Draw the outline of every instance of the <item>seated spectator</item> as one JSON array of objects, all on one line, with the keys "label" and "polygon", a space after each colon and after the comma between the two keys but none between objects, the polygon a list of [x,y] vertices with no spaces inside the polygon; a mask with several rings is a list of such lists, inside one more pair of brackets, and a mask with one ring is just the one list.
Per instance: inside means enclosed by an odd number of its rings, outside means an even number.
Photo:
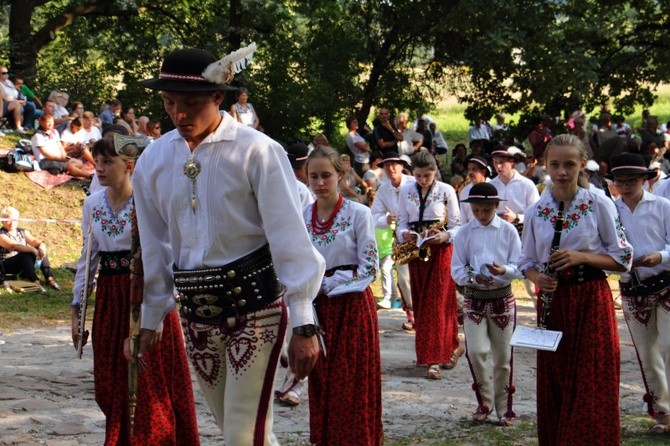
[{"label": "seated spectator", "polygon": [[87,111],[83,112],[83,117],[82,124],[83,122],[84,141],[91,145],[96,141],[102,138],[101,129],[96,125],[94,113]]},{"label": "seated spectator", "polygon": [[457,176],[465,176],[466,170],[466,161],[467,149],[465,145],[461,143],[455,145],[451,163],[451,171],[452,177]]},{"label": "seated spectator", "polygon": [[472,144],[472,141],[483,140],[490,140],[490,135],[487,127],[481,117],[475,119],[473,124],[468,131],[468,143]]},{"label": "seated spectator", "polygon": [[[351,165],[351,159],[349,155],[343,154],[340,157],[344,163],[345,172],[339,181],[339,187],[341,192],[344,197],[359,203],[367,204],[367,194],[369,187],[365,181],[355,172]],[[323,147],[323,145],[316,145],[316,147]]]},{"label": "seated spectator", "polygon": [[382,159],[382,155],[380,151],[375,151],[370,154],[370,168],[363,174],[363,179],[368,186],[368,199],[370,199],[371,193],[375,193],[380,185],[385,180],[385,176],[383,168],[381,164]]},{"label": "seated spectator", "polygon": [[66,152],[71,158],[80,159],[85,162],[89,162],[92,166],[96,166],[90,151],[91,146],[90,142],[86,139],[86,132],[83,130],[82,121],[79,117],[74,117],[68,126],[61,135],[61,141]]},{"label": "seated spectator", "polygon": [[85,165],[81,160],[72,158],[68,156],[61,142],[58,133],[54,128],[54,119],[49,115],[44,115],[39,118],[39,128],[31,140],[33,154],[41,169],[49,172],[55,175],[66,172],[75,177],[90,178],[94,171]]},{"label": "seated spectator", "polygon": [[133,107],[129,106],[126,106],[122,108],[121,114],[122,122],[117,122],[128,127],[130,136],[136,136],[138,129],[138,125],[135,118],[135,112]]},{"label": "seated spectator", "polygon": [[63,92],[57,90],[53,90],[49,95],[48,100],[52,101],[54,105],[53,111],[52,113],[54,121],[54,126],[59,126],[68,121],[70,115],[66,107],[70,96]]},{"label": "seated spectator", "polygon": [[259,119],[253,106],[248,101],[249,94],[247,89],[243,87],[240,87],[237,92],[237,102],[231,106],[229,111],[232,117],[241,123],[252,127],[258,130],[259,124]]},{"label": "seated spectator", "polygon": [[39,109],[43,108],[43,105],[40,99],[32,89],[25,84],[23,77],[15,75],[13,79],[14,84],[21,94],[25,97],[27,101],[34,103],[36,106],[36,117],[41,116],[41,113],[38,114]]},{"label": "seated spectator", "polygon": [[100,118],[102,122],[103,128],[107,125],[113,124],[114,118],[120,115],[122,107],[122,103],[118,99],[114,99],[109,102],[109,106],[102,110],[100,114]]},{"label": "seated spectator", "polygon": [[448,150],[448,145],[441,132],[438,130],[435,122],[429,123],[429,129],[433,135],[433,139],[435,150],[438,155],[442,155],[447,154]]},{"label": "seated spectator", "polygon": [[148,137],[154,139],[152,140],[158,139],[161,135],[161,124],[159,121],[151,120],[147,123],[147,135]]},{"label": "seated spectator", "polygon": [[2,102],[2,116],[8,118],[13,121],[14,128],[20,132],[24,132],[23,124],[25,123],[26,127],[30,129],[34,127],[35,105],[30,102],[22,95],[9,78],[8,68],[0,65],[0,91]]},{"label": "seated spectator", "polygon": [[82,118],[85,110],[83,103],[78,101],[75,101],[72,103],[70,115],[72,117],[77,117]]},{"label": "seated spectator", "polygon": [[59,290],[60,286],[54,279],[47,253],[46,245],[31,234],[28,230],[18,227],[19,210],[6,205],[0,212],[0,217],[9,220],[2,221],[2,229],[0,229],[0,258],[4,274],[15,274],[24,279],[39,285],[42,292],[46,292],[41,286],[36,273],[36,267],[40,268],[49,286],[54,289]]},{"label": "seated spectator", "polygon": [[137,134],[139,136],[149,136],[147,133],[147,125],[150,119],[146,116],[140,116],[137,120],[138,129]]}]

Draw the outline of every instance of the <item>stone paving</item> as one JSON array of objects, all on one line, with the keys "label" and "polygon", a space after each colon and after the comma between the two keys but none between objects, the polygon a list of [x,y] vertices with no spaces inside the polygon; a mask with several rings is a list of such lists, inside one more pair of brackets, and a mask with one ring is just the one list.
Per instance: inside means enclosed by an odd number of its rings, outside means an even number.
[{"label": "stone paving", "polygon": [[[60,446],[101,445],[104,441],[104,419],[93,398],[92,357],[90,347],[86,347],[83,359],[78,360],[71,344],[68,323],[52,327],[33,327],[0,333],[0,360],[0,445],[39,445]],[[425,370],[414,365],[414,335],[399,328],[405,317],[400,310],[379,311],[382,355],[383,391],[383,419],[386,437],[390,439],[406,437],[416,432],[448,432],[469,416],[476,406],[467,363],[463,357],[454,370],[446,371],[441,381],[428,381],[423,377]],[[622,349],[621,407],[625,413],[643,414],[643,388],[632,345],[620,309],[618,315]],[[515,349],[514,368],[516,391],[514,409],[520,418],[533,420],[535,415],[535,352],[527,349]],[[275,404],[275,431],[281,444],[308,444],[308,411],[306,402],[295,409]],[[202,446],[222,445],[222,437],[208,410],[198,387],[194,383]],[[531,300],[519,299],[519,323],[534,324]],[[279,369],[278,379],[283,378],[283,370]]]}]

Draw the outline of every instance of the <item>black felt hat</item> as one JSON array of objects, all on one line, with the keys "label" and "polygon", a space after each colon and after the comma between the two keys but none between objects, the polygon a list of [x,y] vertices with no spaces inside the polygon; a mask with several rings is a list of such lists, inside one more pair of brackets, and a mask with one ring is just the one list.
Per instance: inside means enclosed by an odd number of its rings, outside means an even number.
[{"label": "black felt hat", "polygon": [[143,80],[140,84],[146,88],[157,90],[180,92],[196,92],[230,90],[235,90],[237,89],[223,82],[219,83],[212,82],[202,75],[209,66],[218,62],[217,58],[209,52],[194,48],[176,50],[167,55],[163,61],[158,78]]},{"label": "black felt hat", "polygon": [[657,174],[657,169],[649,169],[644,159],[641,155],[633,153],[623,153],[611,159],[610,172],[604,176],[607,178],[612,180],[615,175],[634,175],[645,176],[649,179],[655,178]]},{"label": "black felt hat", "polygon": [[286,150],[292,168],[298,168],[305,163],[308,157],[309,149],[305,144],[301,143],[296,143],[289,146]]},{"label": "black felt hat", "polygon": [[460,201],[467,203],[489,203],[496,204],[502,201],[507,201],[500,198],[498,194],[498,191],[495,186],[487,182],[477,183],[478,184],[473,185],[469,192],[468,198]]},{"label": "black felt hat", "polygon": [[477,165],[480,170],[485,170],[485,177],[489,177],[490,173],[489,166],[486,160],[481,156],[477,155],[473,155],[468,158],[467,159],[466,165],[470,163],[475,163],[473,164]]}]

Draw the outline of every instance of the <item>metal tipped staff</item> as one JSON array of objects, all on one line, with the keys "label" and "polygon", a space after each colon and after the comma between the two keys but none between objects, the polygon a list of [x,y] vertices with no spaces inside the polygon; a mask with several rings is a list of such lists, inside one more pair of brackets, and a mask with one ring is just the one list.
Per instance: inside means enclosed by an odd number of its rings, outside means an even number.
[{"label": "metal tipped staff", "polygon": [[88,337],[88,333],[85,329],[85,324],[89,294],[89,290],[91,254],[92,243],[91,242],[93,218],[91,218],[88,226],[86,240],[87,242],[85,254],[85,263],[84,282],[82,294],[80,301],[78,331],[77,354],[79,359],[82,359],[83,347]]},{"label": "metal tipped staff", "polygon": [[128,383],[130,436],[134,435],[135,416],[137,405],[138,379],[138,367],[139,339],[141,315],[141,305],[143,298],[143,271],[139,235],[135,210],[134,205],[131,214],[131,250],[130,273],[130,327],[129,340],[131,353],[135,361],[128,364]]}]

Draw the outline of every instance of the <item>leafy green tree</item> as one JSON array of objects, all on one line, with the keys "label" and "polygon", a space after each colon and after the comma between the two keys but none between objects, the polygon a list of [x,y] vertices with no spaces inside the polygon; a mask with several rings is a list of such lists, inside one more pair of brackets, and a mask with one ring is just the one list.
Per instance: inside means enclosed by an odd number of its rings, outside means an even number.
[{"label": "leafy green tree", "polygon": [[[455,64],[467,71],[470,85],[458,94],[460,99],[470,104],[466,113],[469,118],[477,116],[490,117],[496,111],[527,114],[547,113],[560,117],[580,107],[587,111],[596,110],[610,100],[619,113],[630,114],[635,104],[651,105],[654,99],[653,90],[659,83],[667,81],[670,73],[670,45],[665,37],[670,27],[670,11],[665,3],[652,0],[631,1],[625,0],[564,0],[560,1],[522,0],[512,2],[501,0],[473,0],[459,3],[453,11],[453,17],[436,41],[437,60],[447,65]],[[447,42],[459,42],[455,46]]]}]

